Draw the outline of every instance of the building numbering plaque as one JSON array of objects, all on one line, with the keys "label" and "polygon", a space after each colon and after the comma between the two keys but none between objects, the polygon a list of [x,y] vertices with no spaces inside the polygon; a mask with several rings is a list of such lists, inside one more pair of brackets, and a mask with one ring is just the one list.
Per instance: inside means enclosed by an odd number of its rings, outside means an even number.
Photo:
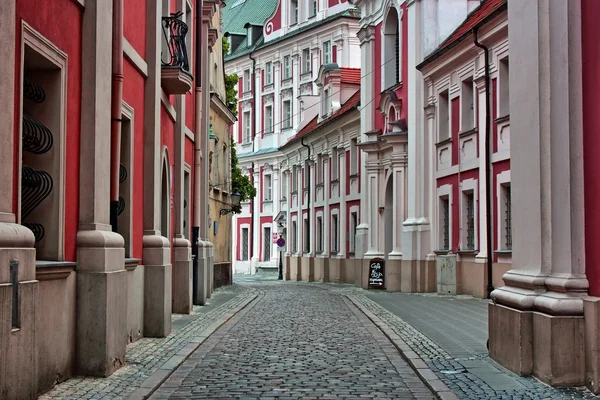
[{"label": "building numbering plaque", "polygon": [[384,276],[385,260],[379,258],[375,258],[370,261],[369,266],[369,274],[368,289],[384,289],[385,280]]}]

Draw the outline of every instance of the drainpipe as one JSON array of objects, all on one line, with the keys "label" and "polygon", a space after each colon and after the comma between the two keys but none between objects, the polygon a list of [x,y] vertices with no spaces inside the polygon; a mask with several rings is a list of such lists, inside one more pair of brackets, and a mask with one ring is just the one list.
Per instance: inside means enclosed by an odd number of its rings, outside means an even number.
[{"label": "drainpipe", "polygon": [[[256,70],[256,59],[252,56],[253,50],[249,55],[250,60],[252,60],[252,77],[251,88],[253,91],[252,118],[252,152],[254,153],[255,149],[256,127],[256,113],[257,91],[255,86],[256,80],[255,72]],[[254,236],[254,211],[255,199],[253,198],[249,201],[251,201],[250,213],[251,213],[251,219],[249,251],[250,265],[252,265],[253,250]],[[252,172],[251,175],[251,182],[254,186],[254,179],[255,165],[253,160],[251,163]]]},{"label": "drainpipe", "polygon": [[113,232],[117,232],[118,228],[119,183],[120,169],[120,159],[121,135],[122,113],[121,109],[123,80],[123,0],[113,0],[112,41],[112,86],[111,109],[111,146],[110,179],[110,221]]},{"label": "drainpipe", "polygon": [[[307,203],[307,220],[309,229],[310,231],[310,220],[311,212],[310,208],[311,202],[311,185],[310,172],[310,168],[306,171],[308,178]],[[308,161],[307,166],[311,165],[310,164],[311,151],[310,146],[304,143],[304,136],[303,138],[302,136],[301,141],[302,146],[306,148],[308,153],[307,156]],[[308,246],[309,252],[310,254],[310,242]]]},{"label": "drainpipe", "polygon": [[202,155],[201,141],[202,129],[202,88],[201,77],[202,43],[201,41],[203,0],[196,0],[195,9],[195,41],[196,45],[195,62],[195,121],[194,160],[194,208],[192,230],[193,279],[193,297],[195,305],[198,294],[198,259],[199,231],[201,220],[200,199],[201,193]]},{"label": "drainpipe", "polygon": [[474,40],[474,44],[478,47],[484,50],[485,64],[485,68],[486,106],[485,104],[486,112],[485,159],[486,171],[486,196],[487,208],[486,212],[487,248],[487,270],[488,274],[487,283],[487,291],[489,299],[493,290],[494,290],[492,276],[493,269],[492,264],[493,260],[492,237],[492,216],[493,206],[491,196],[491,151],[490,147],[492,126],[491,125],[491,102],[489,56],[489,49],[478,41],[478,28],[473,29]]}]

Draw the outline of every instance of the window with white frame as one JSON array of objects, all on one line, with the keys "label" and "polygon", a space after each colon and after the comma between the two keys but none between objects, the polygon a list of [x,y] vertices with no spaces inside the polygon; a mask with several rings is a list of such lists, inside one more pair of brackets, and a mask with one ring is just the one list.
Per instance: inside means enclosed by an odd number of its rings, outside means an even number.
[{"label": "window with white frame", "polygon": [[312,0],[311,3],[312,3],[311,6],[310,13],[309,17],[313,17],[316,16],[318,9],[318,4],[317,0]]},{"label": "window with white frame", "polygon": [[302,51],[302,72],[303,74],[311,72],[311,65],[310,50],[307,48]]},{"label": "window with white frame", "polygon": [[339,152],[337,147],[336,147],[332,149],[331,166],[331,180],[336,182],[339,178],[338,174],[339,160]]},{"label": "window with white frame", "polygon": [[291,73],[291,57],[288,55],[284,57],[284,79],[288,79],[291,78],[292,74]]},{"label": "window with white frame", "polygon": [[282,180],[281,189],[281,199],[283,200],[287,200],[288,186],[288,179],[290,178],[290,174],[286,172],[285,171],[282,175],[281,182]]},{"label": "window with white frame", "polygon": [[466,132],[472,130],[475,126],[475,113],[474,90],[473,86],[474,84],[472,78],[468,78],[462,82],[461,103],[461,131]]},{"label": "window with white frame", "polygon": [[325,89],[323,92],[322,107],[322,116],[325,117],[329,114],[330,108],[329,106],[330,102],[329,89]]},{"label": "window with white frame", "polygon": [[303,188],[305,189],[309,188],[310,182],[310,163],[307,159],[305,162],[304,169],[304,177]]},{"label": "window with white frame", "polygon": [[350,217],[350,252],[355,252],[356,250],[356,239],[358,223],[358,213],[356,212],[351,212]]},{"label": "window with white frame", "polygon": [[337,253],[339,250],[339,233],[338,216],[337,214],[333,214],[331,218],[331,249],[332,253]]},{"label": "window with white frame", "polygon": [[264,177],[263,197],[263,201],[272,201],[272,175],[267,173]]},{"label": "window with white frame", "polygon": [[447,89],[439,93],[438,100],[438,124],[439,128],[438,133],[438,141],[441,142],[449,138],[450,136],[450,124],[449,117],[450,119],[449,105],[450,107],[449,98],[449,94]]},{"label": "window with white frame", "polygon": [[243,114],[243,127],[244,133],[243,144],[247,144],[251,142],[251,116],[250,111],[245,111]]},{"label": "window with white frame", "polygon": [[357,138],[353,138],[350,142],[350,174],[351,176],[359,174],[358,173],[358,154],[359,150],[358,147]]},{"label": "window with white frame", "polygon": [[383,68],[383,84],[386,89],[391,87],[400,81],[400,60],[401,56],[400,49],[400,34],[399,17],[395,7],[390,7],[382,29],[383,37],[382,43],[384,47],[383,50],[384,59]]},{"label": "window with white frame", "polygon": [[498,242],[501,243],[501,250],[512,250],[512,224],[511,201],[511,187],[509,182],[504,184],[500,185],[500,210],[499,217],[501,220],[499,224],[501,228],[499,233],[501,237]]},{"label": "window with white frame", "polygon": [[273,71],[272,62],[267,62],[266,65],[265,69],[266,81],[266,85],[269,85],[273,83]]},{"label": "window with white frame", "polygon": [[298,23],[298,0],[290,0],[290,25],[293,25]]},{"label": "window with white frame", "polygon": [[332,63],[332,55],[331,42],[326,40],[323,44],[323,64],[328,64]]},{"label": "window with white frame", "polygon": [[316,248],[317,253],[322,253],[323,251],[323,217],[319,216],[316,221],[316,239],[317,250]]},{"label": "window with white frame", "polygon": [[265,133],[269,133],[273,132],[273,118],[272,107],[273,106],[269,105],[265,107],[265,115],[264,119],[265,123],[264,129]]},{"label": "window with white frame", "polygon": [[439,207],[439,216],[440,234],[440,239],[441,250],[446,251],[450,251],[450,204],[448,195],[440,198]]},{"label": "window with white frame", "polygon": [[271,227],[264,227],[263,234],[263,261],[270,261],[271,257],[271,244],[272,240],[271,231]]},{"label": "window with white frame", "polygon": [[242,231],[241,250],[241,261],[247,261],[249,258],[249,229],[247,228],[242,228],[241,231]]},{"label": "window with white frame", "polygon": [[245,70],[244,73],[244,92],[248,92],[251,91],[252,86],[251,83],[251,77],[250,70]]},{"label": "window with white frame", "polygon": [[303,247],[304,253],[309,253],[310,251],[310,233],[309,220],[308,218],[304,218],[303,223],[303,234],[304,238],[303,243]]},{"label": "window with white frame", "polygon": [[292,240],[292,253],[296,254],[298,251],[297,231],[297,221],[292,221],[292,228],[291,232]]},{"label": "window with white frame", "polygon": [[500,117],[504,117],[510,114],[509,87],[509,58],[508,56],[500,60],[498,68],[499,70],[499,79],[498,102],[498,108],[499,106],[498,115]]},{"label": "window with white frame", "polygon": [[323,184],[323,155],[318,153],[317,157],[316,174],[316,184],[318,185]]},{"label": "window with white frame", "polygon": [[297,192],[298,187],[298,171],[299,167],[297,166],[293,166],[292,179],[292,192]]},{"label": "window with white frame", "polygon": [[464,250],[475,250],[475,203],[474,192],[471,190],[463,193],[463,198],[464,202],[463,209],[463,213],[464,233],[465,231],[464,240],[465,238],[464,246]]},{"label": "window with white frame", "polygon": [[289,100],[285,100],[284,102],[283,100],[282,114],[283,112],[282,119],[282,124],[284,129],[293,127],[292,126],[291,105],[291,101]]}]

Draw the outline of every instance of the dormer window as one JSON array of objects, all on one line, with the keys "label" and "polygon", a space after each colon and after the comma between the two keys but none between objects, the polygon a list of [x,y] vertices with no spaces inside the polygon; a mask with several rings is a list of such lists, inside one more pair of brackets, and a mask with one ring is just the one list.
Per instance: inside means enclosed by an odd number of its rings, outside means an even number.
[{"label": "dormer window", "polygon": [[293,25],[298,23],[298,1],[296,0],[290,0],[290,25]]},{"label": "dormer window", "polygon": [[249,47],[252,46],[252,29],[250,26],[247,30],[247,44]]}]

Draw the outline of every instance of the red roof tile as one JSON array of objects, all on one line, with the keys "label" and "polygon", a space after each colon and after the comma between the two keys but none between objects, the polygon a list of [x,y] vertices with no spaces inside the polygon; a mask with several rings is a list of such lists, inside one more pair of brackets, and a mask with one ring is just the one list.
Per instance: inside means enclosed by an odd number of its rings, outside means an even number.
[{"label": "red roof tile", "polygon": [[340,68],[341,72],[341,83],[353,84],[360,85],[361,83],[361,70],[358,68]]},{"label": "red roof tile", "polygon": [[358,107],[360,102],[360,89],[355,94],[350,97],[335,113],[318,123],[318,116],[315,117],[292,138],[281,147],[285,147],[300,140],[302,138],[309,135],[316,130],[326,125],[350,111]]},{"label": "red roof tile", "polygon": [[469,14],[464,22],[443,42],[436,51],[436,53],[441,50],[448,47],[452,44],[460,39],[463,35],[467,34],[487,17],[507,3],[507,0],[484,0],[479,7]]}]

